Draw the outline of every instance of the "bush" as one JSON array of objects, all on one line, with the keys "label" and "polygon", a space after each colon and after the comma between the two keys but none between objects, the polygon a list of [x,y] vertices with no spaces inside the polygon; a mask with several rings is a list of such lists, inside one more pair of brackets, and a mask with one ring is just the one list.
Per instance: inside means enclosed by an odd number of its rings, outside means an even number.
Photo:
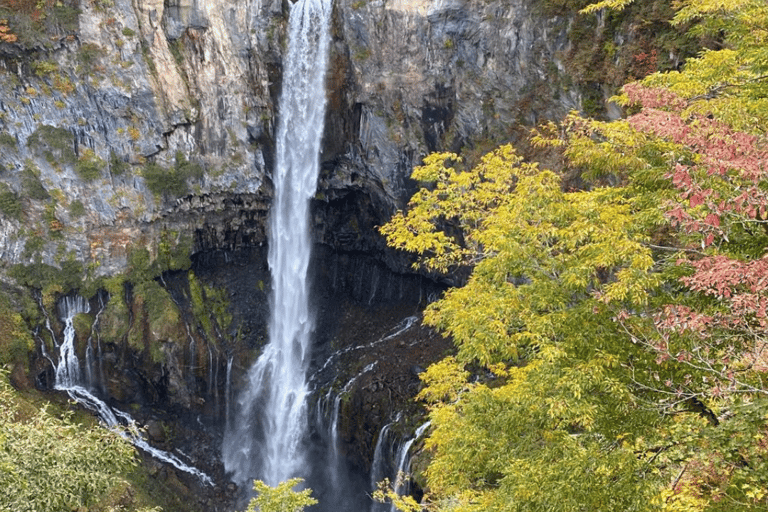
[{"label": "bush", "polygon": [[33,71],[38,77],[42,77],[50,74],[58,70],[58,65],[54,62],[43,60],[33,62],[31,66]]},{"label": "bush", "polygon": [[143,174],[146,184],[156,197],[158,197],[165,193],[175,196],[182,196],[190,192],[187,182],[188,179],[201,179],[204,173],[203,169],[199,164],[188,161],[180,151],[176,156],[176,163],[174,167],[169,169],[163,167],[155,163],[151,163],[144,169]]},{"label": "bush", "polygon": [[90,510],[114,489],[123,488],[127,485],[124,476],[135,466],[134,449],[116,433],[98,426],[84,428],[69,421],[56,418],[44,409],[31,412],[22,408],[5,375],[0,375],[0,428],[3,433],[3,448],[0,452],[0,510],[28,511],[37,510]]},{"label": "bush", "polygon": [[0,366],[14,363],[24,361],[29,353],[33,350],[34,345],[29,332],[24,324],[22,317],[12,309],[10,302],[4,294],[0,293]]},{"label": "bush", "polygon": [[89,74],[96,70],[96,63],[104,52],[101,47],[93,43],[85,43],[80,48],[78,52],[78,61],[80,65],[78,69],[79,72]]},{"label": "bush", "polygon": [[16,280],[18,284],[41,290],[55,285],[61,288],[63,294],[80,288],[82,284],[83,269],[82,264],[74,260],[68,260],[61,263],[61,269],[40,262],[29,264],[30,265],[19,264],[12,266],[9,270],[9,276]]},{"label": "bush", "polygon": [[22,209],[21,206],[21,202],[18,195],[14,192],[10,190],[6,184],[2,183],[0,187],[0,211],[7,216],[16,219],[20,219]]},{"label": "bush", "polygon": [[105,161],[98,157],[92,149],[84,149],[75,166],[75,170],[80,178],[86,181],[92,181],[100,177],[106,166]]},{"label": "bush", "polygon": [[7,132],[2,132],[0,135],[0,146],[5,148],[16,149],[18,145],[16,138],[12,135]]},{"label": "bush", "polygon": [[58,41],[66,34],[75,32],[78,28],[78,16],[80,11],[77,7],[77,0],[5,0],[0,5],[0,36],[1,41],[11,43],[15,43],[27,49],[45,47],[50,49],[53,45],[52,41]]},{"label": "bush", "polygon": [[130,164],[121,159],[114,151],[110,153],[109,167],[111,172],[113,176],[118,176],[123,174],[130,168]]},{"label": "bush", "polygon": [[74,136],[69,130],[48,125],[41,125],[27,138],[27,146],[32,149],[38,151],[50,162],[60,161],[64,163],[74,163],[76,159],[74,148]]},{"label": "bush", "polygon": [[176,163],[175,168],[178,174],[185,180],[190,178],[195,179],[202,179],[204,172],[203,167],[198,164],[187,160],[183,153],[177,151],[176,156]]},{"label": "bush", "polygon": [[70,203],[69,208],[69,213],[71,217],[76,218],[82,217],[85,213],[85,207],[80,200],[75,200]]},{"label": "bush", "polygon": [[43,201],[49,199],[50,196],[45,188],[42,184],[39,177],[39,170],[35,168],[33,163],[31,161],[27,161],[23,171],[22,172],[22,186],[27,196],[32,199]]}]

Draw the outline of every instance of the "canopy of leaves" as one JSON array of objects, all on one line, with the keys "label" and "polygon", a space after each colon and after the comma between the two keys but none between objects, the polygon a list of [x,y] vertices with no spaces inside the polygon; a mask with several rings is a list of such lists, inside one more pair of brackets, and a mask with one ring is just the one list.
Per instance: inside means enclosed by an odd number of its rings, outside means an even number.
[{"label": "canopy of leaves", "polygon": [[7,376],[3,373],[0,377],[0,466],[0,510],[18,512],[48,510],[88,510],[113,490],[125,485],[123,474],[135,464],[133,448],[117,434],[101,427],[83,428],[72,423],[55,418],[44,410],[34,411],[19,406],[7,381]]},{"label": "canopy of leaves", "polygon": [[272,487],[259,480],[254,481],[254,490],[259,494],[251,500],[246,512],[301,512],[308,506],[315,505],[318,501],[311,497],[311,489],[304,489],[296,492],[292,489],[304,481],[299,478],[293,478]]},{"label": "canopy of leaves", "polygon": [[[656,75],[626,87],[620,100],[632,115],[621,121],[601,122],[572,115],[561,125],[542,128],[533,142],[562,148],[567,163],[589,180],[583,190],[565,190],[556,174],[520,160],[510,146],[497,149],[473,169],[459,169],[460,157],[449,154],[431,155],[413,176],[425,185],[382,231],[391,245],[419,254],[422,267],[444,273],[472,269],[465,286],[452,289],[428,308],[424,319],[454,339],[457,355],[426,370],[421,398],[429,404],[433,429],[425,445],[432,458],[426,473],[430,507],[439,510],[484,511],[507,510],[765,510],[768,506],[768,331],[767,196],[766,84],[768,8],[762,0],[689,0],[680,3],[676,24],[697,20],[696,30],[718,35],[722,47],[705,51],[680,71]],[[609,1],[598,7],[618,7],[629,2]]]}]

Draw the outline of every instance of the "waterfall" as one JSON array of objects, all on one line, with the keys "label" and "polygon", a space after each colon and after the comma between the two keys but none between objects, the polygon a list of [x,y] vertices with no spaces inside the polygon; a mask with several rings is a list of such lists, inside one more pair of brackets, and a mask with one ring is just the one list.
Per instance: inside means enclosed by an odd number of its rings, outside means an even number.
[{"label": "waterfall", "polygon": [[[402,415],[399,411],[397,415],[392,423],[387,423],[380,431],[375,445],[370,474],[370,484],[371,494],[378,489],[378,483],[388,477],[391,467],[390,463],[393,459],[394,454],[392,453],[393,447],[390,438],[390,429],[401,420]],[[371,505],[370,512],[388,512],[390,508],[385,503],[379,503],[374,501]]]},{"label": "waterfall", "polygon": [[[410,453],[411,447],[427,430],[432,423],[428,421],[415,430],[412,438],[404,442],[397,451],[397,455],[395,458],[397,464],[394,475],[390,479],[394,487],[395,492],[401,496],[408,493],[410,486],[410,477],[407,476],[411,469],[411,462]],[[386,505],[378,504],[374,504],[370,512],[375,512],[386,508]],[[371,485],[375,491],[377,482],[373,481],[375,468],[371,466]],[[379,449],[379,443],[389,425],[386,425],[381,431],[379,440],[375,448]],[[390,505],[389,512],[398,512],[394,505]],[[377,459],[374,455],[374,465]],[[399,477],[403,475],[402,479]]]},{"label": "waterfall", "polygon": [[310,256],[309,201],[315,192],[319,168],[319,154],[325,115],[325,69],[327,65],[329,40],[330,0],[300,0],[291,6],[288,31],[289,44],[284,68],[278,127],[276,165],[273,177],[275,196],[270,214],[268,259],[272,275],[271,316],[269,326],[269,343],[249,371],[247,386],[238,399],[235,417],[227,429],[223,446],[223,459],[226,469],[237,483],[244,484],[256,477],[273,486],[286,479],[304,474],[306,469],[306,455],[302,446],[307,428],[307,396],[309,392],[306,375],[313,324],[309,309],[307,274]]},{"label": "waterfall", "polygon": [[67,296],[59,303],[59,314],[64,320],[65,325],[64,330],[64,339],[59,348],[59,363],[56,367],[55,388],[66,390],[81,383],[79,360],[77,356],[74,343],[75,339],[75,329],[73,323],[74,317],[78,314],[84,314],[90,312],[90,307],[87,301],[83,297],[79,296],[72,297]]},{"label": "waterfall", "polygon": [[105,425],[125,438],[135,446],[145,451],[155,458],[171,465],[182,471],[192,474],[208,485],[214,485],[210,477],[198,469],[188,465],[172,454],[152,447],[141,435],[133,419],[128,414],[111,408],[82,384],[80,363],[76,353],[74,319],[77,314],[89,313],[90,309],[88,301],[80,296],[66,296],[59,304],[59,314],[64,323],[63,340],[58,346],[59,354],[58,364],[55,365],[55,389],[67,392],[73,400],[95,413]]}]

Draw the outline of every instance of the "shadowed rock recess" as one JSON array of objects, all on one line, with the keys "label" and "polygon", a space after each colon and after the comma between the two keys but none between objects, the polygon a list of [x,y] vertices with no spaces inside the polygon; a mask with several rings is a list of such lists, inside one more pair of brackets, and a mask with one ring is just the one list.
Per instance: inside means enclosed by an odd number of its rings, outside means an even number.
[{"label": "shadowed rock recess", "polygon": [[[215,479],[215,487],[148,458],[153,473],[186,496],[192,510],[231,510],[242,505],[246,494],[230,482],[219,459],[224,428],[248,369],[266,342],[270,283],[266,246],[283,57],[290,2],[280,0],[116,0],[109,2],[67,0],[40,25],[12,13],[8,25],[19,37],[0,46],[0,278],[8,287],[25,288],[28,324],[38,343],[30,364],[14,374],[16,384],[52,391],[57,350],[65,326],[56,306],[65,296],[82,295],[91,303],[89,311],[74,317],[75,349],[92,391],[118,410],[130,411],[154,446],[176,453]],[[476,151],[517,138],[521,127],[556,118],[582,104],[582,92],[565,77],[569,19],[548,14],[533,0],[338,0],[333,3],[326,119],[320,158],[321,173],[310,216],[315,248],[311,268],[315,325],[308,381],[312,391],[309,442],[317,457],[337,466],[342,478],[367,485],[379,431],[402,417],[394,431],[404,440],[418,425],[421,412],[412,399],[419,388],[418,373],[449,350],[448,342],[417,322],[423,307],[440,295],[444,285],[412,272],[407,258],[388,250],[376,230],[416,190],[409,173],[430,151]],[[318,476],[308,475],[321,500],[336,500]]]}]

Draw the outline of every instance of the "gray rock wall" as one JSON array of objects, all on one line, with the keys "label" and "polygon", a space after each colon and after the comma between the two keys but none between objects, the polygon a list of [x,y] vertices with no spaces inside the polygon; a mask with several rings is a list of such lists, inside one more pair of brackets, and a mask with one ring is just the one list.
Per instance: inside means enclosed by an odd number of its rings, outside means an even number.
[{"label": "gray rock wall", "polygon": [[[196,250],[232,246],[233,240],[262,241],[271,188],[270,179],[288,1],[224,0],[116,0],[111,4],[81,1],[78,30],[59,32],[49,45],[0,44],[0,193],[18,207],[0,208],[0,261],[6,265],[41,260],[56,267],[65,255],[90,265],[97,275],[123,271],[130,248],[145,245],[154,254],[160,233],[196,233]],[[558,54],[567,45],[560,20],[538,19],[527,0],[373,0],[338,0],[334,6],[333,45],[328,83],[329,109],[322,155],[323,172],[317,198],[318,240],[334,245],[339,238],[361,250],[376,244],[369,228],[403,205],[412,190],[407,177],[423,156],[434,150],[454,150],[508,137],[516,125],[558,116],[579,104],[576,94],[557,94],[547,84]],[[187,161],[202,167],[203,173],[183,174]],[[356,223],[351,236],[334,230]],[[362,200],[364,208],[349,207]]]}]

